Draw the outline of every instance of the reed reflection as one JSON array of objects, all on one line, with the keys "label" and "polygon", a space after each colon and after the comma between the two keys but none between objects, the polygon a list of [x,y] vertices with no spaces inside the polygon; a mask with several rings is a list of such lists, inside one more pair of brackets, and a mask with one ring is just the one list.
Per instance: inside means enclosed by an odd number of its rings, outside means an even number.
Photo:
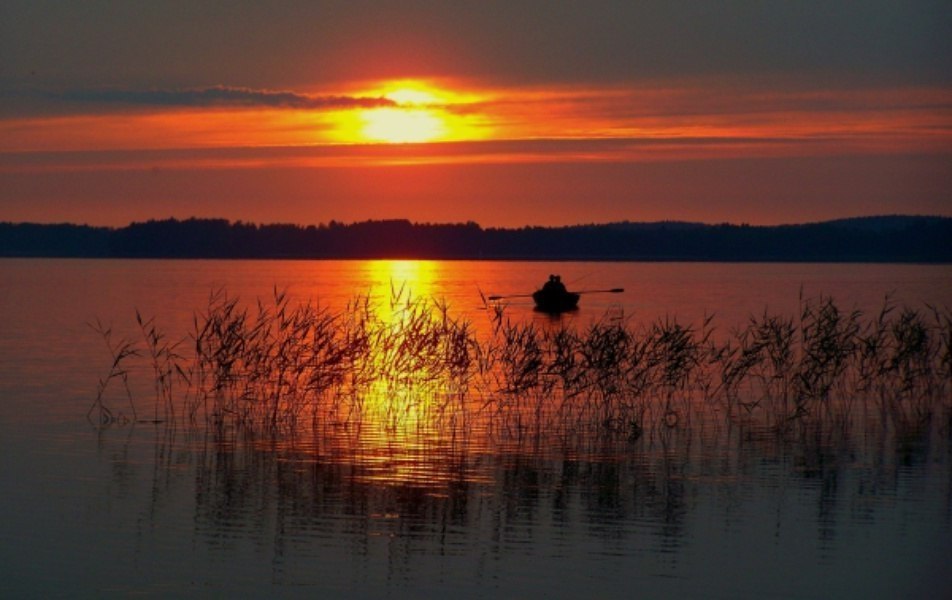
[{"label": "reed reflection", "polygon": [[[336,552],[382,559],[404,579],[421,578],[416,568],[424,556],[474,556],[484,552],[498,560],[516,559],[528,550],[574,557],[580,569],[620,553],[636,557],[655,573],[676,573],[687,546],[709,552],[702,544],[712,517],[717,531],[737,531],[749,523],[772,522],[778,536],[792,536],[806,526],[823,554],[836,553],[838,539],[853,528],[874,526],[881,518],[892,519],[897,503],[926,503],[939,508],[952,493],[948,474],[949,436],[938,430],[922,431],[909,462],[902,443],[885,430],[863,431],[833,427],[784,438],[738,428],[681,427],[649,433],[636,440],[616,435],[573,442],[531,431],[511,437],[491,455],[476,447],[427,447],[426,452],[405,454],[426,477],[374,477],[378,454],[358,450],[361,434],[330,425],[310,436],[257,435],[246,429],[222,428],[185,431],[161,425],[101,431],[100,458],[111,465],[114,481],[109,493],[123,503],[143,501],[148,505],[135,512],[158,524],[169,520],[169,510],[191,512],[195,538],[216,553],[242,543],[263,546],[285,568],[279,577],[287,584],[306,576],[306,557],[322,557],[325,540],[335,540]],[[939,509],[944,524],[948,527],[948,510]]]}]

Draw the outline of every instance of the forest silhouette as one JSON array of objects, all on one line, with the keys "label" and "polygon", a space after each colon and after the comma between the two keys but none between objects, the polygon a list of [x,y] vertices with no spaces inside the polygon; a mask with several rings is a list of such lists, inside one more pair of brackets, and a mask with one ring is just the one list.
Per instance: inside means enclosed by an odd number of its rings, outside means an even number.
[{"label": "forest silhouette", "polygon": [[117,228],[69,224],[0,223],[0,257],[171,258],[384,258],[465,259],[710,261],[952,262],[952,217],[884,216],[853,218],[797,225],[762,226],[676,222],[625,222],[557,227],[484,228],[473,222],[449,224],[413,223],[407,220],[376,220],[345,224],[334,221],[322,225],[256,224],[221,219],[151,220]]}]

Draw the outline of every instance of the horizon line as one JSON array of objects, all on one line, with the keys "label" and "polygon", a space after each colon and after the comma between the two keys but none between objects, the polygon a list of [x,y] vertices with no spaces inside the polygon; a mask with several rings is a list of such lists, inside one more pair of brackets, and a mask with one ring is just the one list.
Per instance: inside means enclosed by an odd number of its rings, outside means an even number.
[{"label": "horizon line", "polygon": [[319,223],[283,222],[259,222],[215,216],[163,217],[152,217],[142,220],[134,220],[122,225],[108,225],[62,221],[20,221],[0,220],[0,225],[72,226],[115,230],[148,223],[202,221],[223,221],[230,225],[244,224],[259,227],[277,226],[310,227],[351,226],[375,223],[406,223],[412,226],[476,226],[483,230],[562,229],[577,227],[594,227],[618,225],[659,225],[670,224],[714,227],[728,225],[728,226],[766,228],[829,224],[844,221],[882,219],[923,219],[952,220],[952,215],[912,213],[877,214],[844,216],[811,221],[752,224],[748,222],[722,221],[712,222],[669,219],[642,221],[625,219],[621,220],[597,222],[593,221],[556,225],[525,224],[516,226],[484,226],[474,220],[434,222],[413,220],[403,217],[381,218],[370,218],[346,222],[333,219]]}]

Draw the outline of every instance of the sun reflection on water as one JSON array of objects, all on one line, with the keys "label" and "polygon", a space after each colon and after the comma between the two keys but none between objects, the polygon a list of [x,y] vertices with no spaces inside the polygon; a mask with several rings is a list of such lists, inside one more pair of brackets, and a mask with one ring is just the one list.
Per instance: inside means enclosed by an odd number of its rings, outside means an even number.
[{"label": "sun reflection on water", "polygon": [[368,359],[372,364],[369,370],[377,375],[366,387],[355,407],[360,424],[346,440],[357,468],[355,479],[393,485],[400,484],[428,487],[465,477],[462,466],[448,459],[459,451],[461,430],[455,425],[454,403],[456,383],[443,371],[437,371],[433,366],[440,363],[439,354],[447,350],[435,335],[447,314],[441,310],[441,299],[433,297],[442,265],[434,261],[418,260],[381,260],[368,262],[367,268],[372,289],[383,291],[374,295],[375,301],[371,309],[381,324],[380,337]]},{"label": "sun reflection on water", "polygon": [[443,265],[436,261],[426,260],[389,259],[368,261],[365,267],[371,288],[383,292],[375,309],[377,315],[383,320],[391,322],[395,316],[400,314],[400,306],[405,305],[407,300],[431,298],[438,288],[437,282]]}]

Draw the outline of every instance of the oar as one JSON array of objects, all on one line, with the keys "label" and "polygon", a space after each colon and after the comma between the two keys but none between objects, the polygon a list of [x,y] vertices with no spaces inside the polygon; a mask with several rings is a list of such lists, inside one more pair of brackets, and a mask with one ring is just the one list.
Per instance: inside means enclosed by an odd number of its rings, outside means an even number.
[{"label": "oar", "polygon": [[623,293],[625,289],[621,288],[614,288],[610,289],[590,290],[584,290],[572,292],[578,294],[603,293]]},{"label": "oar", "polygon": [[[581,294],[602,293],[620,293],[624,292],[624,288],[611,288],[613,289],[589,290],[583,290],[575,292],[568,292],[571,293]],[[512,294],[510,295],[496,295],[488,296],[488,300],[492,301],[504,299],[515,298],[532,297],[534,294]]]}]

